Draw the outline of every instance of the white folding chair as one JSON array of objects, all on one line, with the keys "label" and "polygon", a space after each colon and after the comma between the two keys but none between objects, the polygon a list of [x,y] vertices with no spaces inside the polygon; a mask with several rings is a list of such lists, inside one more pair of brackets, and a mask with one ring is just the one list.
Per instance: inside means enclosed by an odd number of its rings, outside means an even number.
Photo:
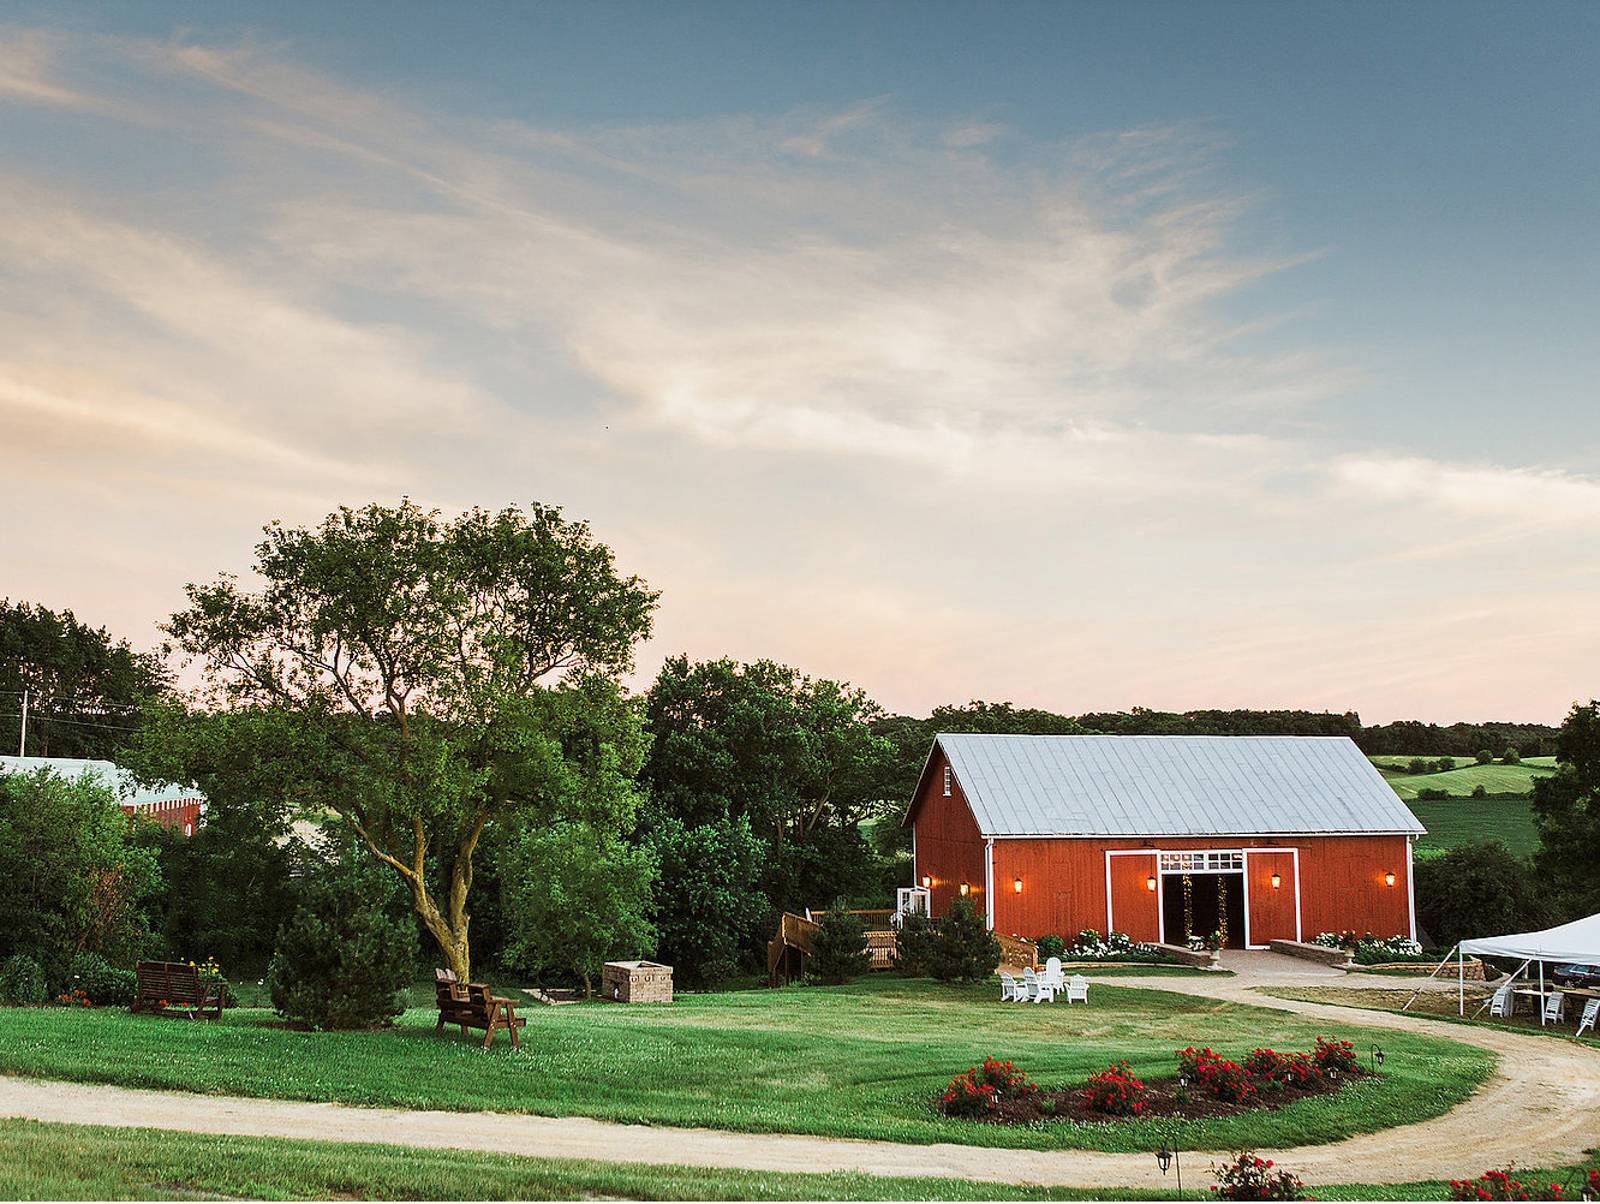
[{"label": "white folding chair", "polygon": [[1074,975],[1066,984],[1066,994],[1068,1005],[1078,1000],[1087,1004],[1088,980],[1083,975]]},{"label": "white folding chair", "polygon": [[1017,1000],[1018,986],[1016,980],[1013,975],[1002,971],[999,976],[1000,980],[1001,994],[1001,1002]]},{"label": "white folding chair", "polygon": [[1490,1017],[1510,1018],[1514,1012],[1514,999],[1510,983],[1495,990],[1490,1005]]},{"label": "white folding chair", "polygon": [[1600,1020],[1600,997],[1588,1001],[1585,1005],[1575,1036],[1580,1036],[1586,1031],[1595,1030],[1597,1021]]},{"label": "white folding chair", "polygon": [[1064,980],[1061,960],[1057,956],[1047,959],[1045,971],[1045,981],[1049,982],[1057,992],[1064,989]]},{"label": "white folding chair", "polygon": [[1564,1021],[1565,998],[1564,993],[1557,991],[1548,995],[1544,1002],[1543,1019],[1546,1024],[1558,1024]]}]

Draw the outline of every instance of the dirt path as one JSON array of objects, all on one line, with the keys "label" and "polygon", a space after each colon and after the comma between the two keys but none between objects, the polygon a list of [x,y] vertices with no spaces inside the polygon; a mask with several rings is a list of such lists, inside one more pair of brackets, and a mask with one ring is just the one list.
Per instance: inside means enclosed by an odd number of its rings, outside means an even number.
[{"label": "dirt path", "polygon": [[[258,1099],[212,1097],[0,1076],[0,1115],[48,1121],[347,1142],[367,1142],[596,1160],[783,1171],[851,1170],[881,1175],[950,1176],[978,1180],[1083,1187],[1108,1186],[1153,1189],[1167,1186],[1149,1154],[1003,1150],[945,1144],[919,1145],[626,1125],[581,1118],[544,1118],[508,1114],[415,1111]],[[1397,1182],[1459,1175],[1512,1161],[1529,1166],[1571,1164],[1600,1141],[1600,1051],[1568,1041],[1365,1011],[1359,1020],[1372,1027],[1425,1032],[1477,1045],[1502,1055],[1498,1075],[1469,1101],[1435,1120],[1334,1143],[1271,1153],[1310,1182]],[[1161,978],[1119,980],[1119,985],[1149,986],[1250,1003],[1350,1023],[1351,1009],[1270,998],[1252,992],[1261,985],[1328,985],[1328,972],[1259,963],[1240,967],[1237,979]],[[1210,1156],[1191,1152],[1185,1165],[1198,1187]]]}]

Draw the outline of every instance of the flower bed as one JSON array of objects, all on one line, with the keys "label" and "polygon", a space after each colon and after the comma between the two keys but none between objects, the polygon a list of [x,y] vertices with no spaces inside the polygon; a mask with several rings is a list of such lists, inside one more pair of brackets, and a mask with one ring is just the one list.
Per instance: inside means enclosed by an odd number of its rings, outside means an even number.
[{"label": "flower bed", "polygon": [[1358,1064],[1351,1043],[1320,1038],[1314,1051],[1282,1053],[1258,1048],[1240,1063],[1223,1057],[1210,1048],[1177,1050],[1177,1077],[1155,1081],[1140,1081],[1124,1061],[1115,1063],[1080,1085],[1063,1089],[1039,1088],[1011,1063],[990,1059],[954,1078],[934,1104],[944,1115],[1006,1125],[1031,1124],[1053,1120],[1087,1123],[1110,1123],[1132,1117],[1206,1118],[1280,1107],[1296,1098],[1335,1093],[1348,1082],[1370,1076]]},{"label": "flower bed", "polygon": [[1172,959],[1156,944],[1132,941],[1125,933],[1113,931],[1103,937],[1097,929],[1083,929],[1070,941],[1060,936],[1048,935],[1037,938],[1036,945],[1038,958],[1042,962],[1053,956],[1060,958],[1063,962],[1137,964],[1166,964]]},{"label": "flower bed", "polygon": [[1310,943],[1329,948],[1350,950],[1352,962],[1366,966],[1436,963],[1440,958],[1424,953],[1422,946],[1411,938],[1398,934],[1388,938],[1379,938],[1370,932],[1358,936],[1352,930],[1339,933],[1318,933]]}]

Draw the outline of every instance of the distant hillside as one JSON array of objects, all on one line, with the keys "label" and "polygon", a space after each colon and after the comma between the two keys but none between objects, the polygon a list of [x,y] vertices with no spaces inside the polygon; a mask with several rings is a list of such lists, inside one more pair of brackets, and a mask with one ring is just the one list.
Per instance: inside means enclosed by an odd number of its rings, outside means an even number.
[{"label": "distant hillside", "polygon": [[1481,785],[1487,794],[1497,796],[1530,796],[1536,780],[1554,773],[1554,758],[1529,758],[1516,765],[1463,763],[1459,768],[1441,772],[1410,773],[1408,763],[1416,758],[1408,756],[1391,755],[1370,757],[1399,797],[1409,802],[1418,798],[1423,790],[1438,790],[1451,797],[1468,797]]}]

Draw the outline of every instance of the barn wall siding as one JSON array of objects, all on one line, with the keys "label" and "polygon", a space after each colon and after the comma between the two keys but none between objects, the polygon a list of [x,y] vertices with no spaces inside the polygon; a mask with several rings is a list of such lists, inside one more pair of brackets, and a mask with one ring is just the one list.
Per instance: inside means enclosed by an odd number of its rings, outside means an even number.
[{"label": "barn wall siding", "polygon": [[958,894],[961,881],[969,884],[969,899],[980,916],[985,915],[985,893],[986,845],[957,780],[952,782],[952,795],[943,796],[943,770],[948,763],[941,752],[936,752],[913,807],[915,839],[916,882],[920,885],[923,874],[931,877],[930,898],[932,915],[943,915]]},{"label": "barn wall siding", "polygon": [[[1406,845],[1404,836],[1263,837],[1246,839],[1224,836],[1205,838],[1106,839],[1096,838],[999,839],[995,841],[996,929],[1030,938],[1048,933],[1071,935],[1084,928],[1106,929],[1106,849],[1145,849],[1170,851],[1254,848],[1298,848],[1302,929],[1305,940],[1320,932],[1346,929],[1386,936],[1410,933]],[[1265,943],[1255,930],[1257,922],[1292,926],[1292,856],[1253,855],[1247,859],[1251,876],[1252,942]],[[1143,887],[1154,858],[1112,857],[1114,885],[1120,862],[1137,863],[1141,871],[1128,870],[1126,892],[1117,889],[1117,926],[1131,935],[1155,923],[1157,896]],[[1284,888],[1272,893],[1268,879],[1275,865],[1284,876]],[[1264,890],[1279,896],[1278,905],[1256,902]],[[1010,888],[1019,875],[1025,887],[1019,895]],[[1395,872],[1395,886],[1386,886],[1384,873]],[[1258,889],[1257,876],[1267,884]]]}]

